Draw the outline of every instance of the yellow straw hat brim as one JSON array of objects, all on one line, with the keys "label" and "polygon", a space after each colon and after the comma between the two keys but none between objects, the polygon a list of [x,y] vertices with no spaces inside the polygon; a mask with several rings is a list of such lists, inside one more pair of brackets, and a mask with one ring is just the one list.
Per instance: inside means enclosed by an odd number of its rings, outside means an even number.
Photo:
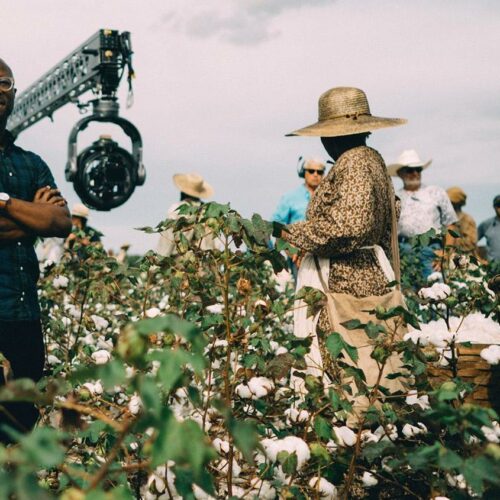
[{"label": "yellow straw hat brim", "polygon": [[180,191],[197,198],[204,198],[202,199],[211,198],[214,194],[214,190],[211,185],[206,182],[202,177],[196,174],[175,174],[173,177],[173,181],[175,185]]},{"label": "yellow straw hat brim", "polygon": [[385,128],[398,126],[407,123],[407,119],[395,118],[386,118],[367,115],[360,115],[353,117],[342,117],[319,121],[313,124],[287,134],[285,136],[306,136],[335,137],[363,133]]}]

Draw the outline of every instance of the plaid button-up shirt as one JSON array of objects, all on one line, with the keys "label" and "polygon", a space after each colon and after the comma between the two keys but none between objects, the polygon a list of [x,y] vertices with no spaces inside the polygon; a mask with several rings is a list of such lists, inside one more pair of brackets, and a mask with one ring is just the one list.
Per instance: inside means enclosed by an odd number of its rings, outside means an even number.
[{"label": "plaid button-up shirt", "polygon": [[[40,310],[38,302],[36,285],[39,275],[39,268],[37,259],[34,249],[34,238],[17,241],[0,241],[0,320],[34,320],[40,318]],[[12,136],[8,134],[7,144],[4,150],[0,150],[0,192],[7,192],[11,197],[28,201],[32,201],[36,192],[40,187],[47,186],[56,187],[53,177],[48,166],[40,157],[15,145]]]}]

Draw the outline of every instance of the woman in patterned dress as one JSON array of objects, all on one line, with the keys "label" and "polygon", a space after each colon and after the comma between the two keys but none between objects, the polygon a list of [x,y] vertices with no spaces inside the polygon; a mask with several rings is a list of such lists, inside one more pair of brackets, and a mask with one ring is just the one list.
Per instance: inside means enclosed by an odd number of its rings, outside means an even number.
[{"label": "woman in patterned dress", "polygon": [[[366,145],[366,139],[372,130],[404,124],[406,120],[376,117],[371,115],[366,96],[361,89],[340,87],[328,90],[319,98],[319,119],[317,123],[294,132],[288,135],[319,136],[324,147],[335,163],[317,189],[307,209],[306,221],[296,223],[281,228],[281,237],[300,250],[321,257],[329,257],[330,265],[328,285],[330,291],[344,293],[357,297],[386,294],[388,281],[372,249],[362,248],[377,245],[381,246],[390,258],[391,226],[391,197],[395,196],[392,184],[389,180],[384,160],[378,152]],[[325,307],[319,317],[318,330],[321,345],[321,332],[331,332]]]}]

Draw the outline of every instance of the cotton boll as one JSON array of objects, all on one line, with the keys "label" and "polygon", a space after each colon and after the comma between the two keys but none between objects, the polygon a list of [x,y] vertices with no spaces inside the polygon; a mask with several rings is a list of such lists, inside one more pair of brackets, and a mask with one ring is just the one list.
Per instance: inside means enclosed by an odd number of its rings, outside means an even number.
[{"label": "cotton boll", "polygon": [[496,365],[499,363],[500,359],[500,345],[490,345],[488,348],[484,349],[480,352],[480,356],[491,365]]},{"label": "cotton boll", "polygon": [[263,480],[257,477],[255,477],[250,480],[250,485],[252,489],[246,498],[257,498],[260,500],[274,500],[277,494],[275,489],[269,481]]},{"label": "cotton boll", "polygon": [[308,421],[310,417],[310,413],[306,410],[300,410],[296,408],[288,408],[284,413],[286,417],[287,423],[288,424],[303,423]]},{"label": "cotton boll", "polygon": [[361,442],[364,444],[372,443],[376,443],[379,441],[379,437],[369,430],[363,430],[361,436]]},{"label": "cotton boll", "polygon": [[130,399],[128,406],[129,412],[135,415],[138,414],[142,407],[142,402],[141,398],[137,395],[133,395]]},{"label": "cotton boll", "polygon": [[103,364],[107,363],[110,359],[111,355],[108,351],[104,350],[98,350],[93,353],[92,353],[91,357],[95,362],[97,364]]},{"label": "cotton boll", "polygon": [[416,405],[420,406],[422,410],[425,410],[430,408],[429,400],[428,399],[428,395],[423,395],[419,397],[417,391],[415,390],[411,390],[405,400],[408,405]]},{"label": "cotton boll", "polygon": [[243,384],[238,384],[235,389],[235,392],[240,398],[245,399],[249,399],[253,397],[252,393],[247,385]]},{"label": "cotton boll", "polygon": [[212,444],[219,454],[225,454],[229,453],[230,445],[228,441],[223,440],[219,438],[215,438],[212,443]]},{"label": "cotton boll", "polygon": [[161,314],[161,313],[160,309],[156,307],[154,307],[147,309],[145,312],[146,317],[149,318],[154,318]]},{"label": "cotton boll", "polygon": [[94,314],[90,316],[95,325],[96,329],[96,330],[101,331],[107,328],[109,324],[109,322],[105,319],[100,316]]},{"label": "cotton boll", "polygon": [[333,429],[336,437],[340,446],[352,446],[356,443],[357,439],[356,435],[350,428],[346,426],[340,427],[334,427]]},{"label": "cotton boll", "polygon": [[492,427],[482,426],[481,429],[487,440],[492,443],[500,443],[500,426],[498,425],[498,421],[493,423],[493,429]]},{"label": "cotton boll", "polygon": [[274,383],[269,379],[265,377],[253,377],[248,381],[248,385],[253,394],[255,395],[254,399],[260,398],[266,396],[274,387]]},{"label": "cotton boll", "polygon": [[384,427],[380,426],[374,431],[374,434],[379,437],[379,440],[385,440],[389,439],[392,441],[396,440],[398,437],[398,432],[396,427],[392,424],[388,424],[384,430]]},{"label": "cotton boll", "polygon": [[62,324],[66,327],[68,327],[72,324],[72,320],[70,318],[66,317],[62,317],[61,320]]},{"label": "cotton boll", "polygon": [[424,433],[424,429],[427,430],[423,424],[420,424],[424,427],[423,428],[415,426],[412,425],[407,423],[403,426],[402,431],[403,435],[407,437],[407,438],[411,438]]},{"label": "cotton boll", "polygon": [[217,500],[203,490],[197,485],[193,483],[193,494],[196,499],[197,500]]},{"label": "cotton boll", "polygon": [[223,305],[218,303],[206,307],[205,310],[213,314],[218,314],[222,313],[223,309]]},{"label": "cotton boll", "polygon": [[377,485],[378,481],[375,476],[371,473],[367,471],[366,470],[363,474],[362,479],[363,484],[367,487],[371,487]]},{"label": "cotton boll", "polygon": [[411,340],[415,344],[419,343],[422,347],[428,345],[429,341],[429,336],[425,333],[419,330],[414,329],[410,328],[408,332],[404,336],[404,340]]},{"label": "cotton boll", "polygon": [[330,482],[323,478],[318,477],[314,477],[310,479],[309,484],[310,488],[314,490],[318,494],[319,498],[331,500],[334,500],[338,498],[338,492],[336,487]]},{"label": "cotton boll", "polygon": [[94,336],[90,333],[89,333],[83,337],[80,338],[80,342],[84,345],[94,345],[95,341]]},{"label": "cotton boll", "polygon": [[265,451],[266,455],[271,462],[275,462],[277,458],[278,452],[285,451],[291,454],[296,453],[298,461],[298,470],[310,459],[310,451],[308,446],[302,439],[295,436],[288,436],[282,439],[263,439],[261,443]]},{"label": "cotton boll", "polygon": [[69,279],[65,276],[63,276],[59,275],[55,277],[52,283],[55,289],[56,288],[65,288],[67,287],[69,283]]},{"label": "cotton boll", "polygon": [[108,339],[106,340],[101,337],[99,337],[96,343],[96,346],[100,349],[108,350],[112,350],[113,348],[113,343],[111,339]]},{"label": "cotton boll", "polygon": [[57,365],[61,364],[61,363],[60,359],[56,356],[52,354],[49,354],[47,357],[47,361],[49,365]]},{"label": "cotton boll", "polygon": [[[216,468],[222,475],[226,476],[228,473],[229,466],[229,462],[225,459],[221,460],[220,460],[218,464],[216,464]],[[232,466],[232,474],[234,478],[239,477],[239,476],[241,472],[241,468],[235,459],[233,459]]]},{"label": "cotton boll", "polygon": [[422,288],[418,293],[419,296],[424,299],[436,300],[442,300],[446,298],[451,295],[451,288],[447,285],[443,283],[435,283],[430,287],[426,288]]},{"label": "cotton boll", "polygon": [[443,280],[443,276],[441,272],[433,272],[427,277],[427,281],[430,283],[436,282],[442,282]]}]

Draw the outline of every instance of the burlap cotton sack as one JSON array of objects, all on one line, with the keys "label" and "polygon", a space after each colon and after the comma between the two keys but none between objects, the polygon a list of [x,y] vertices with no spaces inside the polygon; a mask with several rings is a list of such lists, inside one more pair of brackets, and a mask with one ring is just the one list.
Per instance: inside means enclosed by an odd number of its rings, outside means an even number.
[{"label": "burlap cotton sack", "polygon": [[[358,357],[357,364],[353,363],[348,355],[344,354],[344,361],[348,364],[358,367],[363,371],[368,386],[373,386],[377,383],[380,373],[380,365],[372,356],[374,341],[369,338],[362,329],[349,330],[341,324],[353,319],[357,319],[363,323],[371,322],[385,326],[389,331],[397,326],[396,334],[393,339],[394,342],[401,341],[407,327],[400,324],[400,319],[396,317],[397,324],[392,318],[386,322],[376,319],[375,315],[366,312],[381,306],[387,309],[398,306],[404,306],[404,299],[400,291],[396,289],[382,296],[371,296],[359,298],[347,294],[326,292],[328,318],[334,332],[338,332],[346,342],[357,349]],[[387,375],[401,371],[402,362],[398,354],[395,353],[386,361],[379,384],[393,393],[399,391],[406,391],[403,377],[388,380]],[[370,406],[367,396],[361,395],[353,398],[355,416],[348,418],[348,424],[354,424],[360,419],[362,414]],[[342,380],[342,384],[350,384],[354,395],[359,391],[351,378],[346,377]],[[377,405],[384,397],[381,392],[377,397]]]}]

